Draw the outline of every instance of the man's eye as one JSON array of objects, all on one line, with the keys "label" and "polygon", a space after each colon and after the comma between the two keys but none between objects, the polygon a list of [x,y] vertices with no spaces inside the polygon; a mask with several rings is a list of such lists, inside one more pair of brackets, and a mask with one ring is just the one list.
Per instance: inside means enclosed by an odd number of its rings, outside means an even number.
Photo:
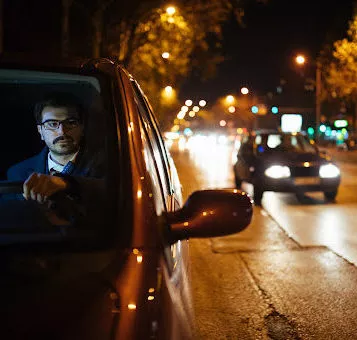
[{"label": "man's eye", "polygon": [[51,122],[51,121],[47,122],[46,123],[49,128],[57,128],[59,124],[58,122],[54,121]]},{"label": "man's eye", "polygon": [[69,124],[71,126],[77,126],[79,125],[79,121],[76,119],[69,119],[68,121],[67,119],[67,124]]}]

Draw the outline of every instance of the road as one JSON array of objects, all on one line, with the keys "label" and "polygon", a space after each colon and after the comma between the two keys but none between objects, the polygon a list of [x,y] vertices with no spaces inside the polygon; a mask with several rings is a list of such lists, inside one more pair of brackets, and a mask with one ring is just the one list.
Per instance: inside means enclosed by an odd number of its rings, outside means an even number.
[{"label": "road", "polygon": [[[343,153],[334,155],[332,150],[332,155],[342,168],[342,182],[336,203],[326,205],[319,194],[313,194],[301,205],[293,195],[270,193],[264,195],[262,207],[254,207],[253,223],[244,231],[239,234],[213,239],[190,240],[193,294],[196,319],[196,339],[203,339],[357,339],[357,223],[353,221],[357,205],[357,181],[353,179],[357,171],[357,154]],[[186,151],[171,151],[179,173],[185,199],[194,190],[205,188],[234,186],[230,151],[222,147],[217,149],[207,148],[206,153],[194,153]],[[247,186],[243,189],[250,193],[251,188]]]}]

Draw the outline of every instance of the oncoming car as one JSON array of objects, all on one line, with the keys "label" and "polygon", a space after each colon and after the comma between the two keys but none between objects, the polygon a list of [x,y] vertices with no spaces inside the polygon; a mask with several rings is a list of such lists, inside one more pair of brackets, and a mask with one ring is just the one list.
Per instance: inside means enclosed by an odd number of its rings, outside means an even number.
[{"label": "oncoming car", "polygon": [[236,186],[240,188],[243,181],[253,184],[254,190],[254,201],[256,205],[260,205],[264,191],[285,192],[291,192],[296,194],[300,200],[306,192],[323,192],[324,196],[327,201],[334,201],[340,184],[340,171],[336,164],[333,163],[328,155],[320,151],[306,136],[301,133],[291,133],[275,131],[256,131],[245,137],[239,149],[236,162],[234,165],[234,173]]},{"label": "oncoming car", "polygon": [[[6,339],[126,339],[190,339],[193,335],[193,326],[188,239],[194,238],[222,236],[239,232],[248,226],[252,217],[252,201],[248,195],[238,189],[204,190],[193,192],[186,202],[182,201],[181,186],[174,162],[165,147],[157,120],[147,98],[134,78],[123,67],[109,59],[93,59],[73,62],[5,61],[0,62],[0,101],[2,109],[2,120],[0,138],[3,149],[0,172],[0,251],[1,273],[0,284],[1,338]],[[78,149],[88,167],[100,166],[100,175],[92,177],[78,173],[49,173],[50,156],[49,152],[33,166],[43,170],[50,179],[55,175],[69,185],[38,203],[36,194],[29,199],[22,197],[24,180],[8,180],[8,169],[19,162],[34,157],[44,148],[44,133],[58,133],[83,126],[83,142]],[[83,109],[82,118],[59,120],[35,121],[34,112],[38,102],[51,93],[69,93],[77,99]],[[55,137],[64,145],[71,143],[72,138],[68,137]],[[80,166],[74,158],[74,167]]]}]

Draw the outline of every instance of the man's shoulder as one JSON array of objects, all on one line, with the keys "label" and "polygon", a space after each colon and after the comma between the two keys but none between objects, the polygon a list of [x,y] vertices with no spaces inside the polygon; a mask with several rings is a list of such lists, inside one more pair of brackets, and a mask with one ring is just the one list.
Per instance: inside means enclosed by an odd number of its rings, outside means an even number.
[{"label": "man's shoulder", "polygon": [[33,172],[43,172],[45,168],[45,158],[48,150],[43,150],[38,154],[15,164],[10,167],[7,172],[7,178],[10,180],[25,180]]}]

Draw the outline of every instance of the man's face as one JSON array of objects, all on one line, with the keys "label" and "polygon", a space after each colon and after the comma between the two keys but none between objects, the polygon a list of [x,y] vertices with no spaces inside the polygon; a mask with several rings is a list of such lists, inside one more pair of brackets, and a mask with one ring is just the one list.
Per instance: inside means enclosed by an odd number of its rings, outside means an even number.
[{"label": "man's face", "polygon": [[[73,154],[78,151],[80,142],[83,135],[83,128],[82,124],[73,127],[73,124],[68,123],[64,123],[59,125],[58,129],[45,129],[45,125],[38,125],[37,127],[42,139],[54,155],[68,155]],[[62,121],[70,119],[80,120],[78,114],[74,108],[60,107],[45,106],[42,112],[42,123],[50,121]]]}]

